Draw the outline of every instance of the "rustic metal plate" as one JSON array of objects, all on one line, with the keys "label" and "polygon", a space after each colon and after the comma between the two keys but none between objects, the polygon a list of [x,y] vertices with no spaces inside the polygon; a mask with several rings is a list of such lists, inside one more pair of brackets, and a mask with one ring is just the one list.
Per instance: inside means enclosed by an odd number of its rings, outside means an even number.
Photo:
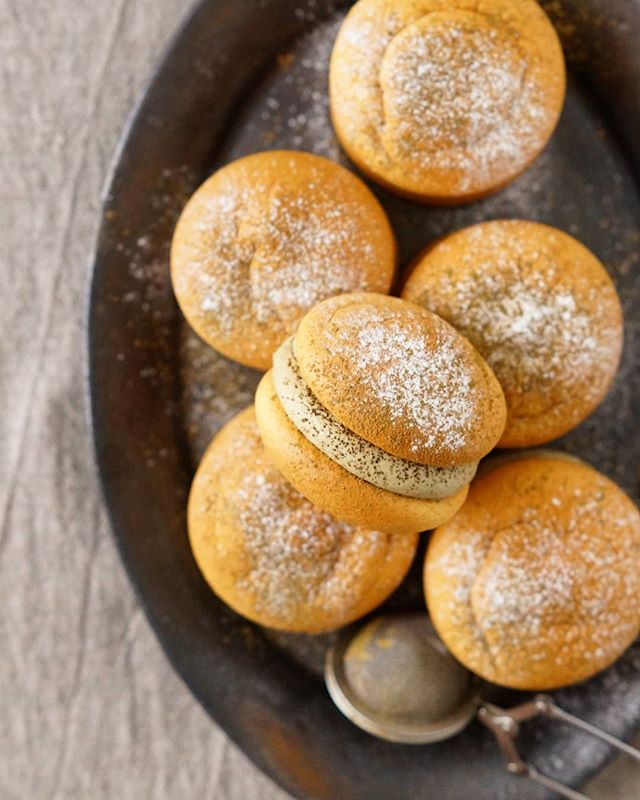
[{"label": "rustic metal plate", "polygon": [[[195,8],[164,57],[124,135],[106,194],[91,286],[89,331],[91,408],[97,458],[105,497],[122,557],[153,627],[173,664],[202,705],[256,763],[295,796],[320,800],[412,800],[436,796],[442,800],[541,800],[546,792],[506,774],[490,735],[477,724],[449,742],[419,748],[383,743],[356,729],[334,709],[318,673],[327,639],[275,635],[243,621],[212,596],[190,556],[185,527],[185,499],[196,460],[217,427],[250,401],[259,375],[218,357],[188,332],[174,303],[169,283],[167,253],[175,219],[190,192],[215,166],[246,153],[274,147],[308,149],[344,162],[329,125],[326,106],[326,66],[336,28],[347,3],[307,0],[204,0]],[[545,153],[525,175],[494,198],[459,209],[424,208],[401,200],[375,188],[398,233],[403,263],[435,236],[478,220],[506,216],[531,218],[557,225],[579,237],[604,260],[619,288],[626,312],[627,336],[622,370],[607,401],[591,419],[558,445],[593,462],[637,499],[640,470],[640,265],[640,4],[635,0],[555,0],[545,3],[564,40],[572,76],[566,108],[556,134]],[[640,720],[640,647],[636,645],[613,668],[586,684],[556,693],[561,704],[617,735],[628,736]],[[601,766],[610,754],[608,748],[562,726],[541,724],[524,729],[522,743],[527,756],[543,770],[576,786]],[[422,606],[418,564],[386,607],[399,609]],[[513,693],[501,693],[502,703],[521,698]]]}]

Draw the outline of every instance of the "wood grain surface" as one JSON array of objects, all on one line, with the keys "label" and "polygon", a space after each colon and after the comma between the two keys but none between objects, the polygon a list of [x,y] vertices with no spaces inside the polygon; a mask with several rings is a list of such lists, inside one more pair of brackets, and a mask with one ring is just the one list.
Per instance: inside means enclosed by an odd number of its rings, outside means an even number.
[{"label": "wood grain surface", "polygon": [[[0,0],[0,259],[0,768],[1,800],[135,800],[150,799],[283,800],[286,796],[246,760],[204,713],[172,671],[151,632],[118,560],[99,493],[85,413],[84,388],[85,343],[84,337],[87,266],[99,216],[101,188],[120,130],[156,59],[189,4],[184,0]],[[640,770],[618,761],[588,788],[600,800],[636,800],[640,795]]]}]

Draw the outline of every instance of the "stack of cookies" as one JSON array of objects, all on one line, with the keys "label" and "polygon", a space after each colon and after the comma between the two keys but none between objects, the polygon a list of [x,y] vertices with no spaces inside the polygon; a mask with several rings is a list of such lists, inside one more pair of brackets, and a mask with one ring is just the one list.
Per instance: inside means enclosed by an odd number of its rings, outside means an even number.
[{"label": "stack of cookies", "polygon": [[[317,155],[271,150],[246,157],[221,168],[194,193],[177,224],[170,256],[175,297],[190,325],[209,345],[236,362],[264,371],[253,405],[229,422],[213,439],[194,477],[188,508],[189,535],[195,559],[212,590],[238,613],[270,629],[313,634],[331,631],[370,612],[387,598],[404,578],[414,558],[421,531],[432,530],[424,567],[426,603],[434,625],[451,653],[476,674],[496,683],[522,689],[549,689],[585,679],[612,663],[640,632],[640,513],[621,489],[586,463],[552,450],[534,450],[575,428],[601,404],[619,368],[624,325],[617,292],[605,268],[586,247],[563,231],[525,220],[490,220],[425,243],[397,296],[390,296],[398,264],[394,234],[380,202],[357,175]],[[565,75],[561,47],[551,23],[534,0],[359,0],[347,15],[335,43],[329,75],[331,112],[338,138],[357,168],[387,189],[419,202],[446,204],[470,202],[502,188],[531,164],[554,132],[564,101]],[[512,451],[483,460],[496,448]]]}]

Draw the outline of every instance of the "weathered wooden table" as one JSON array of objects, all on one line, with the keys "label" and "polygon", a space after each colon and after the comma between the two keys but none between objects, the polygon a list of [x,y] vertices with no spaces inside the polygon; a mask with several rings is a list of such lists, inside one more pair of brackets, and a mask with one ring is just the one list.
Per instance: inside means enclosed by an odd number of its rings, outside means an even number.
[{"label": "weathered wooden table", "polygon": [[[98,491],[84,407],[84,329],[87,264],[99,214],[101,186],[122,125],[165,42],[189,4],[184,0],[0,0],[0,259],[0,799],[5,800],[150,800],[157,799],[276,800],[286,796],[248,762],[202,711],[172,671],[148,627],[116,554]],[[636,800],[640,795],[640,771],[618,761],[589,788],[595,797],[610,800]]]}]

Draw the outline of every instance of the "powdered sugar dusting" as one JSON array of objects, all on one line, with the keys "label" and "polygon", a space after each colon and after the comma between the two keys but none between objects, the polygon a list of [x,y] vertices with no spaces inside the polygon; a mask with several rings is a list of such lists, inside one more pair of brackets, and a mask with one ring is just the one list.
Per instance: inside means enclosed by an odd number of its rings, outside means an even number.
[{"label": "powdered sugar dusting", "polygon": [[[310,200],[305,195],[289,196],[272,192],[267,225],[264,233],[266,258],[252,274],[252,287],[254,298],[254,312],[259,320],[268,320],[274,309],[279,309],[282,316],[295,316],[320,300],[333,295],[349,291],[354,287],[364,289],[369,283],[366,267],[375,257],[374,248],[359,225],[359,217],[348,204],[335,201],[318,181],[309,184]],[[254,261],[260,258],[259,249],[254,257]]]},{"label": "powdered sugar dusting", "polygon": [[397,34],[384,57],[382,71],[384,121],[381,140],[391,158],[409,169],[417,165],[423,168],[461,171],[455,188],[462,191],[469,189],[476,181],[487,182],[496,171],[522,163],[537,149],[545,123],[544,106],[536,86],[527,79],[528,63],[521,53],[494,28],[478,29],[464,23],[422,26],[418,23]]},{"label": "powdered sugar dusting", "polygon": [[639,624],[637,608],[640,597],[640,521],[636,508],[595,473],[588,482],[582,477],[574,483],[561,477],[552,515],[541,500],[526,504],[529,489],[537,492],[535,478],[530,485],[517,481],[518,462],[512,462],[501,474],[502,486],[513,485],[518,493],[511,523],[503,518],[497,530],[490,499],[480,498],[479,487],[471,500],[473,509],[484,508],[484,517],[472,516],[484,520],[482,530],[471,529],[463,517],[450,523],[450,538],[428,565],[427,581],[436,574],[447,581],[452,627],[469,625],[487,650],[499,678],[502,670],[516,669],[514,652],[523,651],[530,663],[540,662],[567,670],[600,669],[632,641]]},{"label": "powdered sugar dusting", "polygon": [[[410,333],[404,325],[394,321],[385,325],[375,325],[373,317],[368,325],[365,320],[357,333],[358,349],[354,365],[363,383],[373,391],[375,397],[392,420],[406,420],[422,431],[426,446],[434,447],[444,440],[447,447],[454,451],[465,446],[470,423],[474,419],[477,404],[471,374],[465,367],[463,354],[448,331],[438,330],[435,343],[427,343],[423,337]],[[350,333],[345,331],[342,338],[346,343],[350,341]]]},{"label": "powdered sugar dusting", "polygon": [[[554,381],[570,382],[574,376],[582,374],[587,367],[602,354],[598,353],[598,342],[593,334],[592,320],[586,312],[579,310],[574,295],[569,291],[548,291],[548,276],[537,275],[532,281],[514,280],[506,284],[508,288],[499,300],[500,286],[505,286],[504,278],[493,279],[487,274],[475,291],[485,292],[494,299],[484,305],[473,302],[469,285],[459,287],[460,295],[468,300],[461,303],[469,311],[469,327],[481,326],[486,344],[489,364],[512,388],[527,391],[544,383]],[[607,350],[610,343],[606,341],[602,350]]]},{"label": "powdered sugar dusting", "polygon": [[547,230],[545,243],[537,228],[539,242],[529,243],[526,236],[507,222],[470,228],[464,251],[455,250],[448,261],[449,244],[445,241],[435,248],[417,279],[426,282],[417,300],[426,307],[446,318],[470,339],[493,369],[505,392],[512,417],[542,415],[563,416],[568,404],[588,405],[598,402],[617,364],[620,345],[620,323],[615,296],[603,274],[600,280],[594,279],[592,269],[581,274],[579,265],[570,269],[555,255],[554,248],[559,235]]},{"label": "powdered sugar dusting", "polygon": [[[362,532],[313,508],[311,504],[287,486],[279,476],[259,473],[249,469],[237,489],[226,500],[239,508],[239,518],[245,547],[251,562],[250,571],[238,584],[238,589],[253,593],[257,609],[284,621],[307,607],[316,606],[329,614],[342,612],[359,600],[357,587],[369,556],[386,546],[386,535],[376,532]],[[361,557],[354,559],[349,575],[339,571],[339,561],[346,557],[343,548],[356,552],[361,548]]]},{"label": "powdered sugar dusting", "polygon": [[290,157],[286,163],[264,157],[259,178],[252,169],[242,182],[243,166],[231,167],[240,173],[237,179],[221,178],[215,189],[194,196],[179,226],[177,243],[174,247],[174,282],[178,296],[192,298],[186,309],[208,336],[233,343],[241,336],[247,349],[263,346],[258,333],[263,330],[278,343],[290,333],[302,314],[321,299],[349,291],[369,289],[385,291],[390,279],[392,253],[388,242],[386,254],[370,234],[371,208],[362,203],[347,178]]},{"label": "powdered sugar dusting", "polygon": [[[499,436],[503,413],[503,402],[498,385],[467,342],[448,323],[412,304],[393,298],[357,294],[335,298],[316,308],[296,337],[294,347],[304,380],[315,395],[347,428],[394,455],[421,463],[439,466],[460,465],[475,461],[490,450]],[[328,373],[340,377],[329,385],[326,379]]]},{"label": "powdered sugar dusting", "polygon": [[416,188],[427,180],[445,180],[448,191],[464,193],[480,192],[518,173],[540,151],[549,134],[563,93],[562,64],[552,68],[541,52],[543,29],[537,16],[531,32],[515,10],[497,9],[483,14],[474,3],[462,3],[453,8],[426,10],[418,5],[404,4],[396,11],[391,4],[371,2],[353,10],[340,33],[332,73],[334,113],[340,129],[369,166],[382,174],[391,171],[405,188]]},{"label": "powdered sugar dusting", "polygon": [[264,625],[287,628],[320,629],[334,628],[349,621],[368,600],[384,599],[402,577],[414,554],[416,537],[394,536],[349,525],[316,508],[288,483],[270,461],[262,446],[253,415],[245,414],[230,422],[223,435],[228,438],[211,449],[205,471],[197,474],[195,487],[201,479],[206,487],[213,477],[218,495],[212,512],[210,491],[201,496],[202,513],[214,529],[208,546],[213,567],[223,583],[232,580],[233,593],[241,606],[259,615]]},{"label": "powdered sugar dusting", "polygon": [[464,538],[457,538],[440,557],[437,562],[428,562],[428,570],[438,572],[452,580],[454,587],[453,595],[457,603],[465,604],[470,601],[472,585],[472,580],[479,572],[483,558],[483,534],[475,531],[467,531]]},{"label": "powdered sugar dusting", "polygon": [[[492,630],[515,624],[518,636],[544,639],[548,626],[570,624],[564,640],[571,650],[575,647],[581,631],[589,631],[588,641],[580,643],[582,658],[587,661],[600,661],[624,642],[632,638],[638,626],[638,620],[619,604],[637,604],[640,594],[640,575],[638,571],[638,548],[640,544],[637,513],[616,509],[620,515],[605,512],[603,520],[609,527],[608,535],[601,539],[590,530],[595,516],[601,516],[602,498],[576,489],[566,527],[535,508],[527,509],[522,520],[522,534],[512,540],[514,528],[506,536],[496,535],[490,551],[491,565],[483,570],[473,591],[472,602],[484,633],[489,638]],[[557,654],[557,663],[563,663],[565,653]]]}]

